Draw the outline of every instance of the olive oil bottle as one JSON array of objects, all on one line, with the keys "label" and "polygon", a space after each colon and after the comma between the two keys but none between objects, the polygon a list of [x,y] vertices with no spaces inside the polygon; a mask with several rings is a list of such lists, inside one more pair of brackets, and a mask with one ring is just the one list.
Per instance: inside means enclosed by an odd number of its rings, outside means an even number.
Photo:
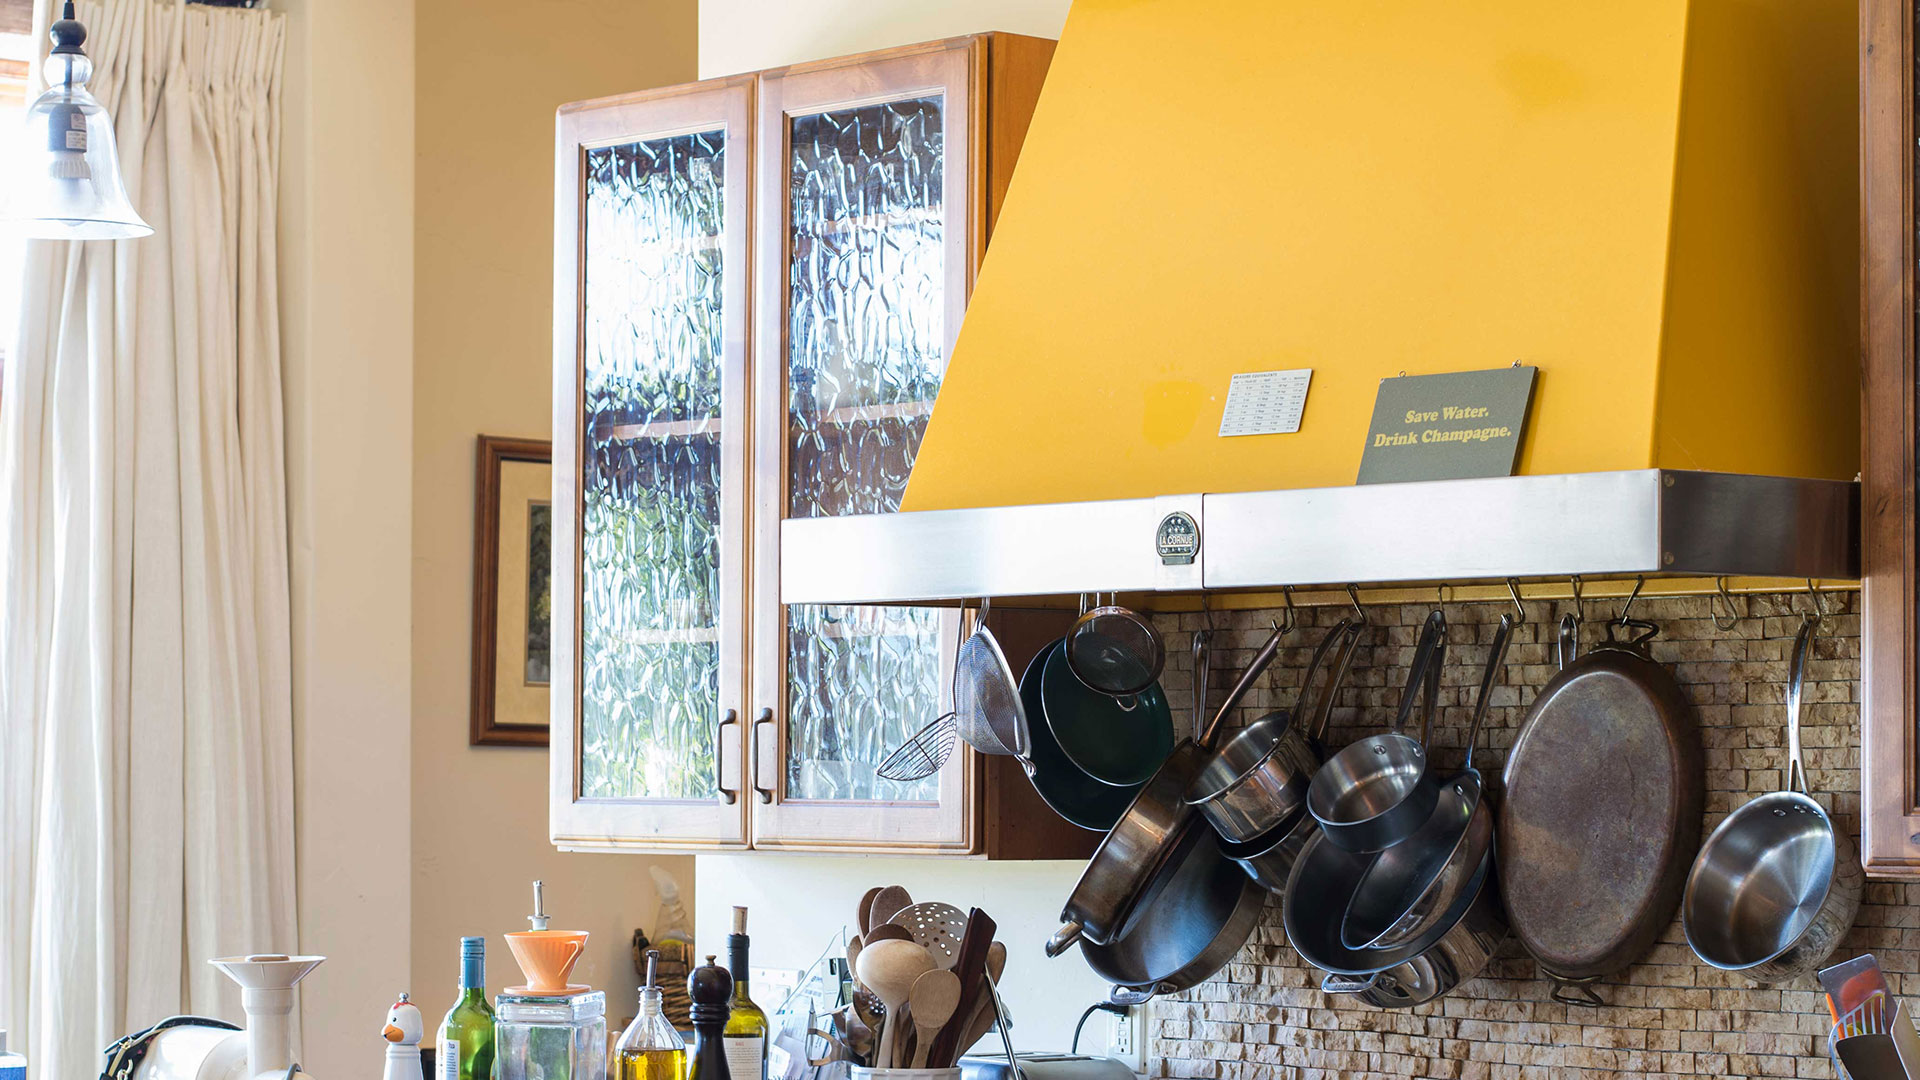
[{"label": "olive oil bottle", "polygon": [[685,1080],[686,1054],[684,1043],[664,1014],[662,991],[655,979],[660,950],[648,950],[646,980],[639,993],[639,1012],[620,1038],[616,1047],[613,1080]]},{"label": "olive oil bottle", "polygon": [[749,937],[746,931],[747,907],[733,907],[733,932],[727,939],[729,970],[733,985],[730,1015],[724,1029],[724,1043],[732,1080],[765,1080],[769,1026],[767,1015],[749,996]]}]

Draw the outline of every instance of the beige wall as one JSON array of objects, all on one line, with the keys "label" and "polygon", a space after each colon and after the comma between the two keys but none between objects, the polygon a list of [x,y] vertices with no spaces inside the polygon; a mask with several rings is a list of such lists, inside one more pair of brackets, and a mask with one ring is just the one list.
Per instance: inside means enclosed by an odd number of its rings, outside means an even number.
[{"label": "beige wall", "polygon": [[[1048,962],[1040,950],[1083,866],[1076,862],[1007,864],[931,859],[826,858],[759,854],[698,856],[698,937],[703,950],[714,951],[723,945],[729,905],[751,906],[756,965],[797,968],[811,962],[851,915],[862,890],[873,884],[902,883],[918,898],[980,906],[996,919],[1009,949],[1007,988],[1022,1049],[1065,1049],[1081,1009],[1104,994],[1104,987],[1075,954]],[[1058,38],[1069,0],[700,0],[700,73],[709,77],[982,31],[1001,30]],[[1090,1022],[1081,1049],[1103,1050],[1107,1022]]]},{"label": "beige wall", "polygon": [[699,72],[706,78],[983,31],[997,30],[1058,39],[1071,0],[699,0]]},{"label": "beige wall", "polygon": [[278,0],[291,19],[284,102],[281,292],[285,356],[291,546],[298,898],[301,949],[331,958],[303,987],[304,1065],[316,1075],[351,1076],[377,1067],[378,1018],[409,979],[409,785],[408,540],[411,488],[406,462],[411,452],[412,380],[413,0]]},{"label": "beige wall", "polygon": [[[414,996],[434,1018],[450,1003],[461,934],[487,934],[492,989],[520,981],[499,934],[524,927],[531,878],[543,878],[555,924],[593,933],[578,979],[607,990],[614,1020],[633,1012],[636,985],[627,940],[637,926],[652,929],[657,901],[642,857],[559,854],[547,840],[547,754],[537,749],[468,746],[474,444],[477,434],[549,437],[554,109],[565,102],[691,80],[695,75],[695,1],[681,0],[419,0],[413,100],[418,119],[414,197],[412,504],[412,951]],[[661,859],[692,893],[691,859]]]}]

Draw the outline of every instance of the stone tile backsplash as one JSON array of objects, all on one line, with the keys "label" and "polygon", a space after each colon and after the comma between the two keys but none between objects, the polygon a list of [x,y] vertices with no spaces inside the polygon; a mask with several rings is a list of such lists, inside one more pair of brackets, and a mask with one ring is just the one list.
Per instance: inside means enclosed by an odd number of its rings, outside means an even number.
[{"label": "stone tile backsplash", "polygon": [[[1510,937],[1486,974],[1426,1007],[1386,1012],[1319,992],[1317,975],[1287,946],[1275,898],[1251,944],[1220,976],[1185,993],[1153,1002],[1147,1044],[1149,1076],[1227,1080],[1392,1077],[1481,1078],[1634,1076],[1832,1077],[1826,1053],[1827,1011],[1815,981],[1763,990],[1696,961],[1676,919],[1645,958],[1599,988],[1608,1005],[1590,1010],[1555,1003],[1521,947]],[[1632,613],[1660,624],[1652,655],[1670,666],[1699,712],[1706,757],[1706,831],[1747,798],[1781,787],[1786,753],[1784,697],[1791,645],[1811,598],[1805,593],[1738,597],[1740,619],[1730,631],[1715,627],[1707,598],[1641,598]],[[1829,609],[1809,667],[1803,745],[1813,792],[1857,839],[1859,806],[1858,627],[1854,593],[1824,593]],[[1387,726],[1403,685],[1425,606],[1369,607],[1372,634],[1361,648],[1331,721],[1330,746]],[[1537,689],[1554,674],[1553,630],[1567,602],[1529,601],[1528,622],[1517,630],[1475,759],[1496,795],[1504,759]],[[1474,695],[1495,623],[1509,605],[1448,603],[1451,636],[1434,744],[1437,767],[1458,767]],[[1920,887],[1870,882],[1858,920],[1835,959],[1873,950],[1901,995],[1920,985]],[[1279,612],[1217,612],[1211,696],[1222,697]],[[1317,634],[1300,632],[1240,710],[1239,721],[1291,704]],[[1190,634],[1203,615],[1163,617],[1169,660],[1164,682],[1182,719],[1191,689]],[[1621,600],[1587,600],[1583,643],[1597,640],[1602,620],[1619,614]],[[1349,609],[1304,609],[1305,627],[1329,627]]]}]

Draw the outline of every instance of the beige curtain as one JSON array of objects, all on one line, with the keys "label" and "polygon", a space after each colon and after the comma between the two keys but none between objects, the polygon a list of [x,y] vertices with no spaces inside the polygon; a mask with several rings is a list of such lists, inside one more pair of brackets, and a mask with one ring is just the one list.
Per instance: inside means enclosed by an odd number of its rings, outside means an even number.
[{"label": "beige curtain", "polygon": [[237,997],[205,959],[244,952],[295,951],[289,589],[275,235],[283,17],[185,5],[177,0],[97,0],[79,5],[96,71],[93,90],[114,117],[124,173],[136,207],[156,231],[140,241],[29,245],[19,339],[0,398],[0,786],[0,1021],[27,1050],[33,1080],[95,1076],[107,1041],[177,1011],[238,1016]]}]

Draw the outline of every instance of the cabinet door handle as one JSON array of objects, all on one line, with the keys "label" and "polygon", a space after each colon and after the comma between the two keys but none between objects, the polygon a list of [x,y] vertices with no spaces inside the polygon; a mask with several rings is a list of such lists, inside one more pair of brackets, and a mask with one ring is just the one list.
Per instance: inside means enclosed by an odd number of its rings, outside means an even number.
[{"label": "cabinet door handle", "polygon": [[754,721],[749,735],[752,746],[752,781],[754,789],[762,803],[770,804],[774,798],[774,793],[771,787],[763,787],[760,782],[759,752],[760,744],[758,733],[762,726],[774,723],[774,710],[769,707],[762,709]]},{"label": "cabinet door handle", "polygon": [[723,731],[730,725],[739,724],[739,715],[736,709],[728,708],[718,726],[715,747],[715,784],[720,799],[724,805],[736,804],[738,789],[729,789],[725,784]]}]

